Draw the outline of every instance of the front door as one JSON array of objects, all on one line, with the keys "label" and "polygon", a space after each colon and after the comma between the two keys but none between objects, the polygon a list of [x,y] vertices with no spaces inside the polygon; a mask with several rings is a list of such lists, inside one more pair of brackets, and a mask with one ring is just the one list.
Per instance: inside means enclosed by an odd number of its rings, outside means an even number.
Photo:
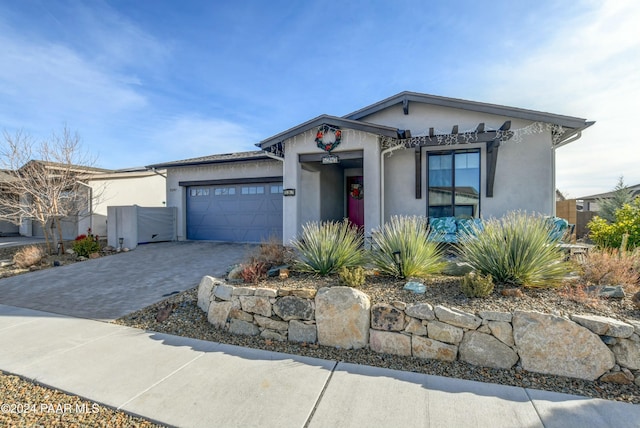
[{"label": "front door", "polygon": [[347,178],[347,217],[351,223],[359,227],[364,227],[364,201],[363,176],[352,176]]}]

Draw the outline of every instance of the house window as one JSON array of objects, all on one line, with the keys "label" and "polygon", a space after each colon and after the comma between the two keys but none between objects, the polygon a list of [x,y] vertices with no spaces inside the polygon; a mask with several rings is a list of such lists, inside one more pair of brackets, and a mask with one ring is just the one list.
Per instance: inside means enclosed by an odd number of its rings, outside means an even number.
[{"label": "house window", "polygon": [[428,153],[428,217],[445,217],[449,216],[464,217],[479,217],[480,189],[480,150],[473,150],[438,152]]},{"label": "house window", "polygon": [[190,195],[193,197],[202,196],[209,196],[209,189],[207,188],[192,188],[190,191]]},{"label": "house window", "polygon": [[247,187],[242,187],[241,192],[242,195],[247,195],[264,194],[264,186],[245,186]]},{"label": "house window", "polygon": [[235,187],[231,187],[227,188],[216,188],[215,191],[215,196],[226,196],[235,195],[236,191]]}]

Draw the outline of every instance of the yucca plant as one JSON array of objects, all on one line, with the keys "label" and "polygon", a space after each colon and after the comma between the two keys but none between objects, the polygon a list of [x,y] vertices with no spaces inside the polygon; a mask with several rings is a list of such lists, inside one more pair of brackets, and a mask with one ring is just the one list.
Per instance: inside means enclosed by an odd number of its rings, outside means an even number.
[{"label": "yucca plant", "polygon": [[462,259],[483,275],[491,275],[496,282],[530,287],[549,287],[557,285],[568,271],[569,266],[564,260],[564,253],[552,236],[552,226],[544,217],[517,211],[508,213],[500,219],[491,219],[483,222],[483,231],[475,227],[472,233],[459,235],[458,249]]},{"label": "yucca plant", "polygon": [[365,258],[363,248],[363,237],[357,227],[346,221],[342,222],[311,222],[304,225],[302,232],[292,245],[298,251],[296,269],[305,272],[309,272],[324,276],[338,272],[343,267],[352,267],[364,264]]},{"label": "yucca plant", "polygon": [[424,277],[442,271],[445,265],[441,244],[429,239],[430,233],[426,218],[414,216],[392,216],[389,222],[383,225],[380,229],[373,232],[372,237],[373,244],[371,252],[371,260],[382,273],[402,278],[413,277]]}]

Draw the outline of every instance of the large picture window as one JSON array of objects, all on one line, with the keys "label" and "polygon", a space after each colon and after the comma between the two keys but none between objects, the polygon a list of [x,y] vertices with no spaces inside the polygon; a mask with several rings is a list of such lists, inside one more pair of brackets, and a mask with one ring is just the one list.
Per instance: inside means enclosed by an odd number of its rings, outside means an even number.
[{"label": "large picture window", "polygon": [[463,217],[479,217],[480,189],[480,150],[464,150],[441,152],[429,152],[427,165],[428,171],[428,217],[446,217],[450,216]]}]

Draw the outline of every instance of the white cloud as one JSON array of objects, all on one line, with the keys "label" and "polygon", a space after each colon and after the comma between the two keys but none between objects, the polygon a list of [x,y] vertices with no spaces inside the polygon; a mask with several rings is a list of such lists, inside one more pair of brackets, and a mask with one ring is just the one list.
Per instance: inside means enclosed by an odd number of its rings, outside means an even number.
[{"label": "white cloud", "polygon": [[491,87],[485,98],[497,102],[586,118],[597,122],[594,126],[586,130],[580,140],[557,151],[557,187],[574,197],[607,191],[614,187],[619,176],[624,175],[626,184],[640,184],[640,176],[638,143],[634,137],[634,127],[640,107],[640,40],[637,36],[640,19],[640,3],[635,1],[608,0],[591,3],[588,11],[568,21],[553,34],[543,34],[549,40],[537,51],[511,52],[509,62],[496,65],[488,70],[487,79],[500,84]]}]

